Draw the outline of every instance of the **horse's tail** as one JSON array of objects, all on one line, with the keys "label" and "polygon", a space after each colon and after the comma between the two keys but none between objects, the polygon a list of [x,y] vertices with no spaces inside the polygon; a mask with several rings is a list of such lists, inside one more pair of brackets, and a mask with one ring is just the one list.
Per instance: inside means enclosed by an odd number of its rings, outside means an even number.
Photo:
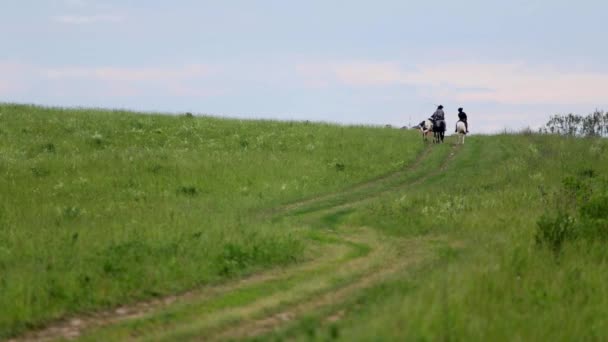
[{"label": "horse's tail", "polygon": [[445,120],[438,120],[434,125],[434,131],[443,132],[446,130],[446,124]]}]

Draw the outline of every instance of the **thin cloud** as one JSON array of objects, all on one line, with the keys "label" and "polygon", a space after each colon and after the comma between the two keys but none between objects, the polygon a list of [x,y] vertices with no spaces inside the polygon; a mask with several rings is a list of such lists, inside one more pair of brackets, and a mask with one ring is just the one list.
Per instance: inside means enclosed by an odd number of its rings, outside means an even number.
[{"label": "thin cloud", "polygon": [[83,0],[64,0],[64,3],[69,6],[76,7],[84,7],[88,5],[87,1]]},{"label": "thin cloud", "polygon": [[[42,84],[51,89],[50,93],[59,96],[65,96],[76,93],[84,93],[117,97],[125,97],[142,95],[167,94],[178,96],[215,96],[221,93],[214,87],[205,89],[202,85],[208,85],[211,77],[219,71],[216,67],[202,64],[191,64],[173,67],[158,66],[154,67],[78,67],[70,66],[57,68],[18,63],[0,60],[0,74],[4,75],[0,82],[0,96],[10,96],[27,93],[34,84]],[[88,85],[82,88],[83,82]]]},{"label": "thin cloud", "polygon": [[11,85],[11,83],[4,81],[0,80],[0,95],[4,95],[9,94],[14,90],[14,86]]},{"label": "thin cloud", "polygon": [[155,81],[169,81],[190,79],[204,77],[212,73],[213,68],[205,65],[197,64],[193,64],[175,68],[159,67],[135,67],[131,68],[127,67],[70,67],[45,69],[44,73],[47,78],[56,80],[63,79],[85,79],[105,81],[127,81],[132,82]]},{"label": "thin cloud", "polygon": [[222,96],[228,94],[228,91],[225,89],[217,86],[209,87],[199,86],[195,86],[176,82],[174,83],[168,84],[167,88],[169,93],[172,95],[183,97],[211,97]]},{"label": "thin cloud", "polygon": [[347,62],[345,63],[330,63],[326,64],[322,63],[302,64],[296,65],[296,71],[305,78],[305,83],[313,86],[318,85],[325,87],[332,83],[338,82],[344,84],[354,86],[375,86],[401,83],[401,76],[402,72],[398,64],[394,63],[354,62]]},{"label": "thin cloud", "polygon": [[103,23],[120,23],[125,21],[125,17],[121,15],[64,15],[60,16],[55,16],[51,18],[55,22],[63,24],[78,25],[92,24]]},{"label": "thin cloud", "polygon": [[2,79],[0,81],[0,96],[8,96],[13,95],[22,91],[26,88],[26,78],[28,78],[35,74],[35,71],[31,68],[24,64],[8,61],[0,61],[0,75],[2,75]]},{"label": "thin cloud", "polygon": [[562,70],[546,66],[533,66],[522,63],[489,63],[485,64],[457,63],[426,65],[421,65],[412,70],[407,70],[397,63],[373,62],[349,62],[345,63],[311,64],[298,65],[296,69],[304,79],[305,84],[325,84],[330,83],[356,87],[392,86],[407,85],[420,87],[425,92],[440,94],[445,98],[461,101],[486,101],[507,104],[533,104],[546,103],[569,104],[592,104],[602,102],[608,97],[608,74]]}]

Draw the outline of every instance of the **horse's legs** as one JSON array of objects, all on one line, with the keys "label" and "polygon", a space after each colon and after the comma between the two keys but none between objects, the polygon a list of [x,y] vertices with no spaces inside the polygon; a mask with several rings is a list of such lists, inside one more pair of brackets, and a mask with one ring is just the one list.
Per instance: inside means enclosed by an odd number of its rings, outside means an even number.
[{"label": "horse's legs", "polygon": [[459,132],[458,135],[458,144],[464,144],[465,134],[461,132]]}]

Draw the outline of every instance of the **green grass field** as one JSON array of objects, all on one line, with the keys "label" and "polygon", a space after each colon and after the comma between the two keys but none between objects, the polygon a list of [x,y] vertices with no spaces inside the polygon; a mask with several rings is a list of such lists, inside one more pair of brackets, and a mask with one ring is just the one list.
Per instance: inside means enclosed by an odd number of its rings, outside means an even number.
[{"label": "green grass field", "polygon": [[[601,340],[608,336],[607,308],[608,168],[608,143],[603,139],[577,139],[546,135],[514,134],[468,137],[465,145],[424,146],[417,132],[371,127],[347,127],[313,123],[226,120],[208,117],[168,116],[97,110],[65,110],[6,104],[0,107],[0,337],[79,337],[85,340],[195,340],[199,339],[394,340]],[[52,335],[50,327],[71,326],[76,318],[80,324],[75,335]]]},{"label": "green grass field", "polygon": [[[305,340],[338,337],[344,340],[604,340],[608,335],[608,323],[605,319],[608,305],[608,286],[605,281],[608,270],[608,190],[608,142],[604,139],[570,139],[553,136],[523,135],[472,136],[444,172],[428,179],[422,186],[389,195],[357,210],[342,224],[372,226],[391,236],[443,235],[457,246],[437,251],[437,261],[427,266],[413,269],[350,298],[350,302],[341,305],[349,314],[340,322],[321,328],[324,315],[313,315],[277,335]],[[538,241],[540,216],[558,217],[560,212],[569,214],[575,223],[568,228],[573,234],[565,234],[559,251],[553,248],[555,240],[547,239]],[[594,222],[575,211],[580,208],[596,208]],[[574,193],[568,191],[571,180],[575,178]]]},{"label": "green grass field", "polygon": [[50,109],[16,105],[1,105],[0,110],[0,326],[0,336],[5,336],[71,312],[81,312],[181,291],[268,267],[296,262],[305,258],[306,245],[301,231],[255,219],[258,210],[323,192],[335,190],[401,168],[412,160],[423,147],[415,143],[417,137],[397,130],[334,126],[322,124],[227,120],[204,117],[145,115],[119,111]]}]

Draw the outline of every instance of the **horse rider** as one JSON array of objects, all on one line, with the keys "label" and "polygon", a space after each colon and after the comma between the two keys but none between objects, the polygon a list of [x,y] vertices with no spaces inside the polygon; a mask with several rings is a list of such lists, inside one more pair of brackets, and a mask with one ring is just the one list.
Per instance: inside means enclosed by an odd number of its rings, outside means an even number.
[{"label": "horse rider", "polygon": [[461,107],[459,108],[458,109],[458,115],[459,121],[463,122],[465,125],[466,133],[468,133],[468,127],[467,116],[462,107]]},{"label": "horse rider", "polygon": [[445,114],[443,110],[443,106],[441,105],[439,105],[437,109],[432,115],[430,119],[435,122],[444,121],[445,119]]}]

